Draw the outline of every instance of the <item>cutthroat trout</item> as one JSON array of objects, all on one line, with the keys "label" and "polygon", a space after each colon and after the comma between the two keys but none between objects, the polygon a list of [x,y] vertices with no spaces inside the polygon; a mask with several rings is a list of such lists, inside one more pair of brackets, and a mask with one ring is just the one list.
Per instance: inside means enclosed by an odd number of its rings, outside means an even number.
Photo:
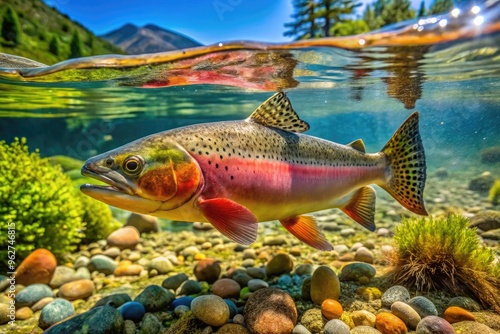
[{"label": "cutthroat trout", "polygon": [[109,186],[84,184],[80,188],[85,194],[116,207],[136,212],[174,220],[209,222],[224,235],[235,242],[246,245],[251,244],[257,238],[258,222],[277,220],[291,233],[304,243],[321,250],[331,250],[332,246],[318,228],[314,218],[303,214],[337,207],[370,231],[374,231],[375,191],[368,185],[375,184],[383,188],[408,210],[421,215],[426,215],[423,198],[426,175],[425,155],[418,128],[419,112],[412,113],[379,153],[367,154],[361,139],[346,146],[303,134],[310,126],[299,118],[285,94],[279,92],[260,105],[246,120],[200,124],[175,129],[151,135],[89,159],[82,168],[82,174],[106,182]]}]

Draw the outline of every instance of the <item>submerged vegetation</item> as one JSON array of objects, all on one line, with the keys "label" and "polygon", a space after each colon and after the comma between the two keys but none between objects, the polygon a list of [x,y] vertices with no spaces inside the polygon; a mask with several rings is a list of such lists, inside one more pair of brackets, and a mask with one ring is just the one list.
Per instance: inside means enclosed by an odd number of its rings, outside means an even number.
[{"label": "submerged vegetation", "polygon": [[474,229],[468,228],[469,220],[459,215],[451,215],[445,218],[406,218],[401,225],[396,227],[394,239],[396,244],[395,251],[389,254],[389,261],[391,265],[389,276],[393,282],[414,288],[420,291],[439,290],[444,290],[457,295],[464,293],[472,296],[478,300],[486,307],[491,308],[498,312],[500,311],[500,297],[498,293],[500,289],[500,265],[494,262],[495,257],[493,250],[481,246]]},{"label": "submerged vegetation", "polygon": [[500,203],[500,179],[498,180],[496,180],[489,192],[489,199],[492,203],[494,205],[499,205]]},{"label": "submerged vegetation", "polygon": [[[75,250],[80,241],[89,242],[104,238],[117,226],[113,221],[109,207],[104,204],[84,196],[75,186],[71,179],[62,171],[60,166],[54,166],[48,159],[40,157],[38,151],[30,153],[25,139],[16,138],[13,143],[9,145],[4,141],[0,141],[0,225],[5,232],[9,223],[15,225],[16,235],[15,239],[16,259],[23,259],[31,252],[38,248],[47,248],[59,257],[68,252]],[[6,245],[8,240],[8,234],[3,232],[0,236],[0,244]],[[7,249],[5,246],[0,252],[3,261],[7,260]]]}]

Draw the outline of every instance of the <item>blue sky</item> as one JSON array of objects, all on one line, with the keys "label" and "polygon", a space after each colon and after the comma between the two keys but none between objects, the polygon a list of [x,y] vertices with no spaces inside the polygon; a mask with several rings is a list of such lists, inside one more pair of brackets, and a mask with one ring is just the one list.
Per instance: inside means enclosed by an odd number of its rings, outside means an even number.
[{"label": "blue sky", "polygon": [[[283,36],[285,22],[290,22],[293,11],[291,0],[143,0],[44,0],[49,6],[54,6],[98,35],[105,33],[118,28],[127,23],[131,23],[140,26],[150,23],[184,34],[204,44],[212,44],[220,41],[239,40],[250,40],[268,42],[281,42],[292,40]],[[412,0],[415,8],[421,0]],[[362,0],[363,3],[371,3],[373,0]]]}]

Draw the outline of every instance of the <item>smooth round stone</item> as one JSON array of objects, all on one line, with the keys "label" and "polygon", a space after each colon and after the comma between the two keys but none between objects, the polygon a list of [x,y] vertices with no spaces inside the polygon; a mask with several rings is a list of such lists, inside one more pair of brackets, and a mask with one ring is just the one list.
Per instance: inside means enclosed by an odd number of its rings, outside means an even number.
[{"label": "smooth round stone", "polygon": [[15,315],[16,320],[26,320],[32,317],[33,316],[33,312],[30,307],[23,307],[16,310]]},{"label": "smooth round stone", "polygon": [[250,248],[243,250],[243,259],[257,259],[257,256],[255,250],[251,248]]},{"label": "smooth round stone", "polygon": [[8,277],[4,275],[0,275],[0,293],[7,289],[7,288],[10,284],[9,277]]},{"label": "smooth round stone", "polygon": [[198,253],[200,253],[200,250],[195,246],[190,246],[185,248],[181,251],[181,255],[185,257],[191,256],[193,257]]},{"label": "smooth round stone", "polygon": [[342,321],[337,319],[335,319],[328,321],[325,325],[324,330],[324,334],[350,334],[350,330],[349,326]]},{"label": "smooth round stone", "polygon": [[119,294],[114,294],[104,297],[99,300],[94,304],[93,308],[106,305],[111,306],[117,308],[124,304],[128,302],[131,302],[131,299],[129,295],[124,293],[117,293]]},{"label": "smooth round stone", "polygon": [[205,295],[203,296],[199,296],[193,299],[191,303],[191,310],[194,316],[206,324],[212,326],[221,326],[229,320],[230,312],[229,308],[225,302],[221,297],[214,295]]},{"label": "smooth round stone", "polygon": [[22,290],[17,294],[15,298],[16,308],[26,307],[24,306],[30,307],[43,298],[48,297],[53,297],[54,295],[52,289],[48,285],[44,284],[33,284],[28,286]]},{"label": "smooth round stone", "polygon": [[86,256],[79,256],[75,261],[73,265],[73,268],[76,269],[83,267],[87,267],[90,261],[90,259]]},{"label": "smooth round stone", "polygon": [[[103,307],[94,308],[88,311],[73,317],[65,321],[53,326],[44,332],[44,334],[62,334],[82,332],[91,333],[121,333],[124,323],[124,321],[117,309],[109,306],[101,306]],[[47,307],[54,303],[50,303]]]},{"label": "smooth round stone", "polygon": [[200,283],[196,281],[192,280],[185,280],[181,285],[176,291],[177,296],[178,295],[188,295],[197,294],[201,292],[202,291],[202,287]]},{"label": "smooth round stone", "polygon": [[[11,309],[8,308],[11,306],[3,303],[0,303],[0,325],[3,325],[11,321],[14,321],[15,319],[15,307],[14,307]],[[11,317],[12,315],[12,319]]]},{"label": "smooth round stone", "polygon": [[323,315],[327,320],[338,319],[340,318],[343,312],[343,310],[342,306],[338,301],[331,299],[325,299],[321,305],[321,310]]},{"label": "smooth round stone", "polygon": [[63,284],[59,289],[58,296],[65,299],[71,301],[79,299],[85,299],[91,296],[94,292],[95,288],[94,284],[92,280],[78,280]]},{"label": "smooth round stone", "polygon": [[44,298],[43,298],[33,305],[31,307],[32,311],[35,312],[42,310],[46,305],[54,301],[54,298],[52,297],[46,297]]},{"label": "smooth round stone", "polygon": [[323,301],[327,299],[331,299],[338,300],[340,293],[340,283],[338,278],[335,272],[330,268],[326,266],[319,266],[314,272],[311,278],[311,288],[310,292],[311,296],[311,300],[317,305],[321,305]]},{"label": "smooth round stone", "polygon": [[311,333],[306,327],[301,324],[297,324],[294,328],[292,332],[292,334],[311,334]]},{"label": "smooth round stone", "polygon": [[104,255],[96,255],[91,258],[89,263],[87,267],[91,273],[92,272],[97,271],[97,272],[102,273],[106,275],[110,275],[114,273],[114,272],[117,267],[117,263],[112,259],[111,258]]},{"label": "smooth round stone", "polygon": [[402,302],[396,301],[391,306],[391,312],[396,316],[402,320],[410,329],[415,329],[421,319],[419,315],[411,306],[407,304]]},{"label": "smooth round stone", "polygon": [[137,327],[135,323],[133,321],[129,320],[124,320],[124,325],[122,333],[125,334],[135,334],[137,329]]},{"label": "smooth round stone", "polygon": [[74,277],[76,276],[76,271],[72,268],[65,266],[57,266],[55,270],[51,280],[49,284],[51,288],[56,289],[54,288],[58,288],[65,283],[78,279],[78,278]]},{"label": "smooth round stone", "polygon": [[171,307],[175,308],[182,305],[189,307],[190,307],[191,303],[194,298],[195,297],[189,296],[185,296],[176,299],[171,303]]},{"label": "smooth round stone", "polygon": [[264,288],[252,293],[245,306],[244,315],[247,327],[251,333],[266,333],[270,334],[277,333],[291,333],[297,322],[297,312],[295,304],[290,295],[280,289],[270,288]]},{"label": "smooth round stone", "polygon": [[339,277],[340,280],[345,281],[359,281],[360,278],[365,277],[369,278],[369,279],[373,278],[376,274],[375,268],[370,265],[366,263],[361,262],[359,263],[350,263],[344,266],[341,270]]},{"label": "smooth round stone", "polygon": [[473,314],[472,314],[468,311],[462,308],[455,306],[449,306],[445,311],[443,317],[446,320],[451,324],[462,321],[474,321],[476,320]]},{"label": "smooth round stone", "polygon": [[149,264],[149,270],[156,270],[160,275],[169,273],[173,271],[174,267],[170,260],[163,256],[153,258]]},{"label": "smooth round stone", "polygon": [[359,242],[357,242],[353,244],[350,248],[350,250],[356,252],[359,248],[363,247],[363,243]]},{"label": "smooth round stone", "polygon": [[302,264],[298,266],[295,271],[295,275],[303,276],[306,275],[312,275],[312,272],[313,274],[315,268],[313,265],[309,264]]},{"label": "smooth round stone", "polygon": [[57,298],[52,302],[48,304],[42,309],[39,320],[39,328],[45,329],[60,321],[61,321],[73,315],[75,311],[72,303],[64,299]]},{"label": "smooth round stone", "polygon": [[238,308],[234,302],[232,300],[228,299],[224,299],[224,301],[227,305],[229,309],[230,313],[230,319],[232,319],[237,313],[238,315]]},{"label": "smooth round stone", "polygon": [[399,285],[395,285],[386,290],[383,294],[381,298],[382,304],[385,307],[390,308],[390,307],[394,302],[399,301],[407,303],[410,299],[410,295],[408,290],[404,287]]},{"label": "smooth round stone", "polygon": [[287,241],[285,237],[283,236],[278,236],[274,237],[265,237],[264,242],[264,246],[279,246],[286,245],[287,243]]},{"label": "smooth round stone", "polygon": [[373,264],[374,262],[374,257],[373,253],[367,248],[365,247],[361,247],[356,250],[356,252],[354,258],[355,261],[358,261],[366,263]]},{"label": "smooth round stone", "polygon": [[245,272],[238,272],[230,277],[232,279],[237,282],[240,286],[247,286],[249,281],[253,278],[250,276]]},{"label": "smooth round stone", "polygon": [[233,322],[237,324],[244,325],[245,323],[244,316],[241,314],[236,314],[233,318]]},{"label": "smooth round stone", "polygon": [[46,249],[41,248],[34,251],[25,258],[18,267],[16,271],[16,284],[20,284],[26,286],[38,283],[45,284],[49,284],[57,265],[57,261],[53,253]]},{"label": "smooth round stone", "polygon": [[119,256],[121,252],[120,248],[116,247],[111,247],[105,250],[102,254],[114,259]]},{"label": "smooth round stone", "polygon": [[156,316],[150,313],[147,313],[142,321],[142,323],[141,328],[139,333],[142,334],[157,333],[161,333],[162,329],[162,326],[160,322]]},{"label": "smooth round stone", "polygon": [[293,262],[289,255],[281,253],[276,255],[267,263],[266,268],[266,272],[268,276],[277,276],[291,272],[293,268]]},{"label": "smooth round stone", "polygon": [[131,226],[125,226],[111,233],[107,238],[107,243],[109,247],[117,247],[121,250],[126,249],[134,249],[141,240],[139,231],[135,227]]},{"label": "smooth round stone", "polygon": [[174,275],[167,278],[162,282],[162,286],[166,289],[168,289],[177,290],[184,281],[188,280],[188,276],[184,273],[179,273],[181,274]]},{"label": "smooth round stone", "polygon": [[391,236],[391,231],[386,228],[379,228],[377,231],[377,236],[380,237],[387,237]]},{"label": "smooth round stone", "polygon": [[478,312],[482,309],[480,305],[474,300],[468,297],[458,296],[460,297],[455,297],[451,299],[448,303],[448,306],[457,306],[472,312]]},{"label": "smooth round stone", "polygon": [[136,213],[132,213],[128,218],[124,226],[131,226],[137,229],[139,233],[155,233],[161,230],[159,222],[157,218],[153,216],[140,214]]},{"label": "smooth round stone", "polygon": [[376,317],[376,315],[366,310],[356,310],[358,311],[353,311],[351,314],[351,318],[355,326],[364,326],[375,327]]},{"label": "smooth round stone", "polygon": [[247,274],[253,278],[262,279],[263,279],[266,277],[266,273],[265,268],[261,268],[251,267],[246,269]]},{"label": "smooth round stone", "polygon": [[251,267],[255,266],[255,260],[253,259],[246,259],[242,261],[241,266],[245,268]]},{"label": "smooth round stone", "polygon": [[214,294],[222,298],[238,298],[241,288],[239,284],[235,280],[227,278],[222,278],[213,283],[212,288],[211,287],[213,294]]},{"label": "smooth round stone", "polygon": [[135,322],[136,322],[140,321],[143,317],[145,313],[145,308],[141,303],[137,302],[127,302],[120,306],[118,309],[119,312],[125,320],[131,320]]},{"label": "smooth round stone", "polygon": [[498,334],[498,331],[496,331],[484,324],[474,321],[464,321],[456,323],[452,325],[455,330],[456,333],[462,333],[481,334]]},{"label": "smooth round stone", "polygon": [[444,319],[436,316],[431,315],[424,318],[420,321],[416,328],[416,334],[454,334],[455,331],[452,325]]},{"label": "smooth round stone", "polygon": [[219,277],[221,272],[221,268],[219,263],[220,262],[214,259],[205,259],[198,262],[195,266],[193,272],[198,281],[205,281],[211,284],[216,281]]},{"label": "smooth round stone", "polygon": [[341,254],[349,252],[349,247],[347,245],[341,244],[339,245],[335,245],[333,250],[338,253]]},{"label": "smooth round stone", "polygon": [[311,299],[311,277],[307,277],[303,280],[301,288],[301,298],[306,301],[312,300]]},{"label": "smooth round stone", "polygon": [[409,305],[418,313],[421,318],[431,315],[437,316],[438,312],[434,303],[427,298],[422,296],[416,296],[408,301],[408,305]]},{"label": "smooth round stone", "polygon": [[181,317],[186,313],[190,311],[190,307],[185,305],[179,305],[174,308],[174,313],[179,317]]},{"label": "smooth round stone", "polygon": [[352,228],[345,228],[340,230],[340,235],[345,238],[350,236],[354,236],[356,233],[356,231]]},{"label": "smooth round stone", "polygon": [[146,311],[151,312],[160,311],[165,309],[172,303],[175,298],[175,296],[168,290],[156,285],[150,285],[139,294],[134,300],[144,305]]},{"label": "smooth round stone", "polygon": [[390,313],[386,312],[380,312],[376,317],[376,321],[375,325],[377,330],[378,330],[384,334],[403,334],[407,333],[407,328],[405,324],[401,319],[394,315]]},{"label": "smooth round stone", "polygon": [[370,326],[366,326],[362,325],[364,326],[358,326],[352,329],[350,333],[351,334],[381,334],[381,332],[374,328]]},{"label": "smooth round stone", "polygon": [[254,292],[260,289],[269,287],[269,284],[265,281],[261,279],[251,279],[248,283],[247,285],[250,290],[250,292]]},{"label": "smooth round stone", "polygon": [[145,268],[140,265],[136,264],[134,264],[130,261],[126,260],[121,262],[120,263],[116,269],[115,268],[114,274],[116,277],[129,276],[139,276],[140,274],[144,269]]}]

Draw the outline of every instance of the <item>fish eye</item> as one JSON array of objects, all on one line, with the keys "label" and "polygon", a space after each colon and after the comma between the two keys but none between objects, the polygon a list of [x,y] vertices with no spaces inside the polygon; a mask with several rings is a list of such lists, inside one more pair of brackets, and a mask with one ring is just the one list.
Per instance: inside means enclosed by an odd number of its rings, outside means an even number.
[{"label": "fish eye", "polygon": [[141,160],[138,157],[132,156],[125,159],[122,166],[123,166],[123,170],[127,173],[132,174],[136,174],[140,172],[142,168],[142,164]]}]

